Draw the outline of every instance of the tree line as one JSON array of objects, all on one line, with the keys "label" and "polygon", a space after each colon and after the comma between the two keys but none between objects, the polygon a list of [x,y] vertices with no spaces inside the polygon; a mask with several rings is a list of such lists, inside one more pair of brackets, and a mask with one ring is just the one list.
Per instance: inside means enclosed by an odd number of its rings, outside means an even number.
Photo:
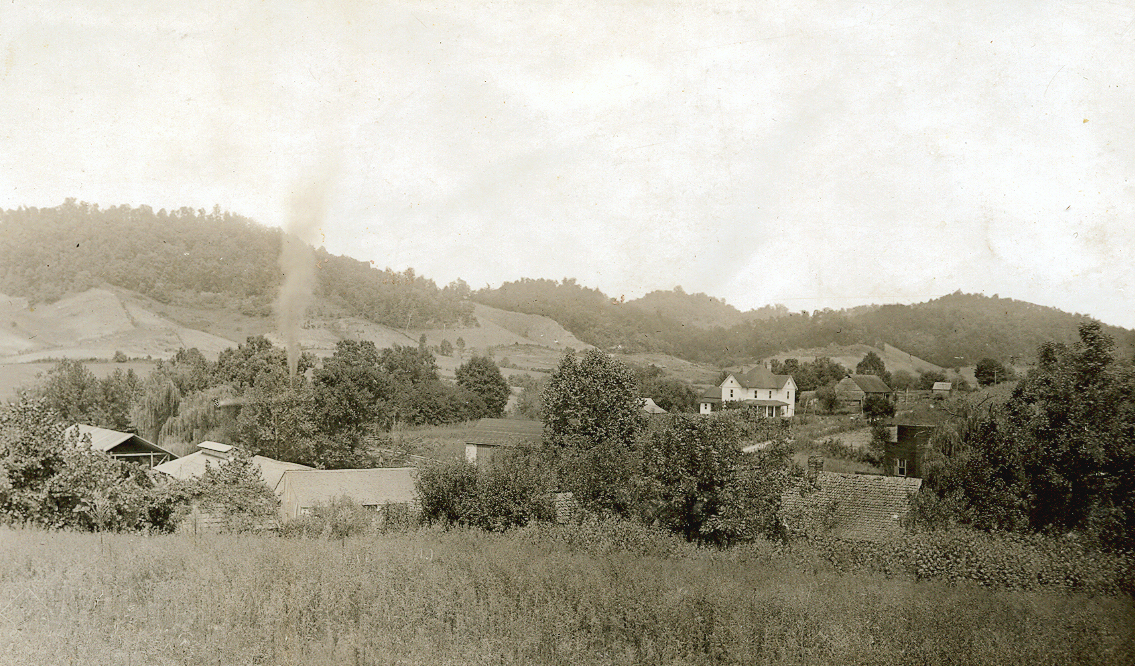
[{"label": "tree line", "polygon": [[[1048,340],[1070,343],[1068,333],[1084,316],[1010,299],[957,292],[922,304],[871,306],[849,309],[790,312],[782,308],[741,313],[703,294],[687,294],[682,291],[654,292],[640,302],[615,299],[567,278],[563,280],[523,279],[472,292],[472,299],[498,308],[546,316],[557,321],[583,341],[607,350],[666,353],[685,359],[725,366],[736,365],[791,349],[886,342],[946,369],[975,364],[981,359],[992,358],[1005,362],[1030,359],[1038,345]],[[1124,351],[1135,351],[1135,333],[1118,327],[1102,326]]]},{"label": "tree line", "polygon": [[379,350],[371,341],[340,340],[333,354],[318,365],[308,352],[300,356],[296,375],[289,374],[285,351],[262,336],[253,336],[235,348],[224,350],[213,363],[195,349],[180,349],[171,359],[161,361],[144,381],[131,372],[117,371],[100,380],[79,361],[66,360],[57,364],[31,392],[65,423],[85,423],[122,431],[134,431],[158,445],[178,447],[211,439],[242,447],[253,454],[327,468],[375,465],[371,444],[396,425],[434,425],[502,415],[511,390],[496,364],[488,357],[474,355],[458,368],[454,384],[440,379],[434,355],[424,347],[402,346]]}]

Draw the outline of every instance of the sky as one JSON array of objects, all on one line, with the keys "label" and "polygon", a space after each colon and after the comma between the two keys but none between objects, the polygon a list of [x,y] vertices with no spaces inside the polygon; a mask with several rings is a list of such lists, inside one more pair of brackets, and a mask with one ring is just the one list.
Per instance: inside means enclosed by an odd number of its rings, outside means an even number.
[{"label": "sky", "polygon": [[[409,267],[442,285],[461,277],[474,289],[520,278],[568,278],[626,299],[677,286],[718,297],[743,310],[780,302],[793,311],[927,300],[959,290],[1030,301],[1135,327],[1135,2],[736,2],[625,1],[277,2],[237,0],[180,3],[144,1],[0,4],[0,208],[56,206],[70,197],[91,203],[226,209],[276,227],[318,210],[316,220],[298,220],[316,246],[401,271]],[[301,201],[318,191],[319,206]]]}]

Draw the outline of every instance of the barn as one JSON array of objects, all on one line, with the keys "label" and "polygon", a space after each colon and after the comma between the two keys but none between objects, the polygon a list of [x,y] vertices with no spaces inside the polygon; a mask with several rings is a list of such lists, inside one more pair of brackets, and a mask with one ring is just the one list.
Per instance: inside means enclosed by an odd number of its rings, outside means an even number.
[{"label": "barn", "polygon": [[[228,461],[231,457],[232,446],[215,442],[206,441],[198,444],[198,451],[183,457],[155,466],[154,470],[180,480],[186,480],[201,476],[209,465],[216,467]],[[284,471],[295,469],[312,469],[306,465],[281,461],[262,456],[253,456],[252,461],[260,470],[262,478],[270,489],[276,487]]]},{"label": "barn", "polygon": [[347,498],[370,510],[382,513],[384,518],[388,518],[393,514],[407,514],[417,506],[416,491],[417,468],[409,467],[389,468],[325,470],[285,470],[274,490],[281,501],[280,512],[283,520],[293,519],[310,513],[316,506],[328,504],[337,499]]}]

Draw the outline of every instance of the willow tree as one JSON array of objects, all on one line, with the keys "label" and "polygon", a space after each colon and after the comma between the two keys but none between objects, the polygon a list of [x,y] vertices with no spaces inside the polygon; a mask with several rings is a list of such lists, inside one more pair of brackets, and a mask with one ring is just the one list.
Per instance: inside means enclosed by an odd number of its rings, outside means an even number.
[{"label": "willow tree", "polygon": [[153,443],[161,445],[160,439],[163,428],[168,420],[177,415],[183,396],[172,379],[164,373],[155,372],[148,377],[144,384],[142,394],[132,411],[132,419],[135,427]]}]

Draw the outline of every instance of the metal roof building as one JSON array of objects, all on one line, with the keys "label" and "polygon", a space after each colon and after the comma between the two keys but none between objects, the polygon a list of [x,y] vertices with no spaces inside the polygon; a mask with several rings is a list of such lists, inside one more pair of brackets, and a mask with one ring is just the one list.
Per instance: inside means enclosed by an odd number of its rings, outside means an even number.
[{"label": "metal roof building", "polygon": [[[231,457],[232,446],[215,442],[206,441],[199,444],[198,451],[178,459],[169,461],[156,466],[154,470],[180,480],[186,480],[201,476],[208,465],[217,466],[228,461]],[[269,488],[275,488],[284,472],[293,469],[305,470],[312,469],[305,465],[281,461],[262,456],[253,456],[251,461],[259,467],[261,476]]]},{"label": "metal roof building", "polygon": [[365,507],[377,510],[388,505],[411,505],[416,503],[416,488],[417,468],[409,467],[391,468],[328,470],[286,470],[281,476],[275,490],[281,501],[280,512],[285,520],[300,517],[319,504],[327,504],[336,499],[345,497]]},{"label": "metal roof building", "polygon": [[90,438],[90,445],[93,450],[104,452],[116,459],[152,467],[177,458],[175,454],[146,440],[134,433],[126,433],[84,424],[74,424],[65,431],[69,435],[74,434],[81,438],[88,434]]}]

